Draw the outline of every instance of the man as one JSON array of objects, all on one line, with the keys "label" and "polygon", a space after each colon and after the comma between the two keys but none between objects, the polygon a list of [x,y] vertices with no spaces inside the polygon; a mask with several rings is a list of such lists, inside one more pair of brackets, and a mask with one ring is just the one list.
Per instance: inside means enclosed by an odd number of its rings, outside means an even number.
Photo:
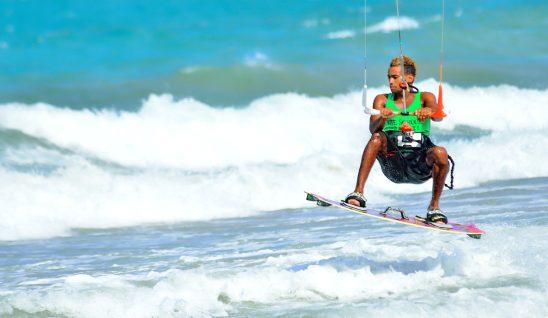
[{"label": "man", "polygon": [[[388,70],[388,78],[391,94],[381,94],[376,96],[372,107],[380,111],[380,115],[372,115],[370,119],[370,131],[372,135],[363,152],[355,189],[353,193],[349,194],[345,201],[350,204],[365,207],[366,200],[363,194],[366,182],[376,158],[385,176],[395,183],[422,183],[433,177],[432,196],[427,211],[426,220],[431,223],[443,222],[447,224],[447,219],[439,207],[439,201],[443,188],[448,170],[448,155],[445,148],[434,145],[429,139],[431,115],[437,108],[436,97],[430,92],[420,92],[412,85],[415,79],[417,69],[414,60],[404,55],[404,73],[405,81],[402,82],[401,61],[399,57],[393,59]],[[403,114],[404,89],[408,115]],[[431,119],[440,122],[441,119]]]}]

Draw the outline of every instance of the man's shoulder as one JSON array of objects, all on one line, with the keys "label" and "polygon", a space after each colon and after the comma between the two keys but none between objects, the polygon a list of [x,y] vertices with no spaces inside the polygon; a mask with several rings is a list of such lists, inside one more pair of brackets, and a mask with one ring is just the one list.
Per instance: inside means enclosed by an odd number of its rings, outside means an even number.
[{"label": "man's shoulder", "polygon": [[434,97],[435,99],[435,95],[433,93],[425,91],[421,91],[420,94],[421,92],[421,98],[430,98]]},{"label": "man's shoulder", "polygon": [[388,94],[379,94],[375,96],[375,100],[386,100],[388,98]]},{"label": "man's shoulder", "polygon": [[379,94],[377,95],[376,95],[374,100],[373,103],[373,108],[377,108],[378,109],[384,107],[385,107],[387,100],[387,94]]}]

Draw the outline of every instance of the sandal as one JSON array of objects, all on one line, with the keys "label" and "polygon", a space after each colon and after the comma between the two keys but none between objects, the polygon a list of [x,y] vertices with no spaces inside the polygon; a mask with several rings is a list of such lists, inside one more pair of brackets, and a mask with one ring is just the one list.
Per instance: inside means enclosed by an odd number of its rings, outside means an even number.
[{"label": "sandal", "polygon": [[365,208],[366,207],[366,203],[367,201],[363,194],[358,192],[352,192],[345,198],[344,202],[350,204],[347,202],[351,199],[357,200],[359,203],[361,208]]}]

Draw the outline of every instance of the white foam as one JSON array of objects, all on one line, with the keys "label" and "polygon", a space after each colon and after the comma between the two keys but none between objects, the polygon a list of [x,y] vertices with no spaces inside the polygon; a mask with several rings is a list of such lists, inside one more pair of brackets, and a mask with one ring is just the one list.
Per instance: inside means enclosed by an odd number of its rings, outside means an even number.
[{"label": "white foam", "polygon": [[[18,130],[35,137],[42,138],[59,146],[88,154],[94,157],[126,166],[143,167],[167,167],[187,169],[209,169],[240,165],[266,163],[291,164],[324,150],[339,152],[351,151],[367,137],[367,117],[359,115],[359,92],[327,98],[311,98],[304,95],[290,94],[273,95],[253,101],[247,108],[241,109],[228,108],[216,109],[192,99],[175,100],[169,95],[152,95],[137,113],[129,112],[77,110],[63,109],[44,104],[27,105],[17,104],[6,104],[0,107],[0,126]],[[444,85],[446,111],[450,114],[444,121],[432,125],[444,129],[452,129],[457,125],[466,125],[495,131],[543,129],[546,125],[544,104],[548,102],[548,92],[524,89],[508,86],[462,88]],[[426,81],[418,85],[430,91],[437,91],[435,81]],[[369,97],[387,90],[377,88],[370,90]],[[527,105],[527,112],[520,110]]]},{"label": "white foam", "polygon": [[[357,109],[349,104],[350,95],[338,97],[317,99],[295,94],[281,94],[258,99],[245,109],[237,110],[232,108],[216,109],[191,99],[176,101],[169,95],[151,96],[137,113],[124,112],[120,113],[107,110],[99,111],[61,109],[45,104],[37,104],[29,107],[21,104],[10,104],[0,107],[0,113],[6,116],[0,120],[3,127],[21,130],[27,134],[48,140],[61,147],[83,152],[104,160],[124,165],[141,167],[152,166],[192,169],[209,169],[237,165],[267,162],[278,163],[293,163],[306,156],[323,148],[326,142],[334,143],[335,139],[343,136],[345,132],[337,129],[337,125],[332,125],[330,118],[336,111],[334,107],[338,102],[346,104],[341,111],[349,116]],[[326,128],[333,135],[319,138],[320,127]],[[348,117],[342,124],[354,122]]]},{"label": "white foam", "polygon": [[[171,270],[151,276],[155,281],[152,287],[140,287],[132,282],[131,277],[115,276],[92,277],[72,279],[68,278],[69,282],[52,287],[41,293],[31,291],[21,292],[7,297],[10,307],[30,313],[35,313],[46,310],[59,314],[74,315],[81,317],[137,317],[170,316],[177,312],[184,314],[200,313],[204,316],[227,316],[233,307],[230,303],[250,302],[269,305],[282,302],[286,299],[305,302],[319,302],[329,299],[337,299],[342,303],[388,296],[395,292],[401,294],[407,290],[415,292],[433,287],[432,282],[438,285],[443,284],[443,270],[439,268],[429,272],[419,272],[407,275],[397,272],[389,272],[373,274],[368,267],[354,270],[339,271],[330,266],[313,265],[301,271],[294,272],[283,269],[254,269],[222,275],[217,275],[199,270]],[[9,310],[3,309],[3,313]]]},{"label": "white foam", "polygon": [[[0,240],[70,235],[73,228],[104,228],[155,222],[169,222],[246,216],[263,211],[310,206],[303,198],[303,189],[341,198],[353,189],[362,150],[369,137],[368,119],[360,109],[360,92],[353,92],[328,98],[314,98],[296,94],[280,94],[259,98],[245,108],[216,109],[192,99],[175,100],[169,95],[152,95],[137,112],[74,110],[43,104],[26,105],[14,103],[0,106],[0,126],[22,132],[68,150],[62,151],[34,144],[6,149],[2,159],[7,164],[44,164],[57,167],[54,173],[42,174],[14,170],[6,166],[0,167],[0,200],[4,203],[1,211]],[[458,187],[473,186],[485,181],[548,175],[548,166],[543,163],[548,147],[546,108],[548,91],[524,89],[508,86],[461,88],[445,84],[446,120],[431,125],[449,132],[459,125],[467,125],[492,132],[475,140],[455,139],[442,143],[456,161],[456,183]],[[430,191],[430,182],[420,185],[395,185],[386,179],[376,164],[365,189],[370,203],[383,204],[390,194]],[[428,80],[417,84],[424,90],[436,91],[436,81]],[[97,163],[95,159],[121,166],[122,170]],[[370,99],[387,88],[373,88],[369,95]]]},{"label": "white foam", "polygon": [[[332,261],[352,255],[361,257],[360,266],[336,266],[328,264],[310,264],[298,270],[290,269],[294,262],[280,263],[263,262],[261,266],[226,268],[222,261],[220,268],[200,267],[186,270],[172,269],[166,271],[132,275],[95,275],[79,274],[62,277],[57,283],[46,286],[28,284],[10,293],[4,293],[0,303],[0,314],[10,313],[17,309],[29,313],[48,311],[53,314],[83,317],[153,317],[189,316],[196,317],[225,316],[238,313],[243,314],[251,303],[253,310],[279,305],[286,309],[310,306],[330,311],[321,304],[335,300],[339,309],[355,308],[354,316],[384,315],[397,316],[404,308],[410,316],[424,316],[425,312],[437,314],[453,312],[461,316],[490,313],[497,315],[542,317],[548,310],[545,300],[546,274],[542,271],[545,262],[542,258],[537,262],[539,269],[531,268],[531,255],[527,256],[523,247],[533,234],[540,242],[547,237],[543,227],[530,227],[516,230],[515,243],[500,243],[508,229],[500,228],[490,230],[490,236],[478,243],[464,238],[460,240],[441,235],[429,238],[422,233],[416,237],[403,236],[395,237],[389,241],[373,239],[341,242],[300,250],[312,254],[324,250]],[[539,242],[534,251],[542,253],[543,246]],[[528,258],[522,263],[523,256]]]},{"label": "white foam", "polygon": [[329,32],[325,37],[328,39],[342,39],[353,38],[356,34],[356,32],[352,30],[339,30],[341,31],[337,31]]},{"label": "white foam", "polygon": [[[375,33],[380,32],[387,33],[399,30],[398,29],[398,18],[394,16],[386,18],[380,22],[367,27],[367,33]],[[416,29],[420,27],[420,25],[418,21],[410,17],[400,16],[399,24],[400,30],[412,29]]]}]

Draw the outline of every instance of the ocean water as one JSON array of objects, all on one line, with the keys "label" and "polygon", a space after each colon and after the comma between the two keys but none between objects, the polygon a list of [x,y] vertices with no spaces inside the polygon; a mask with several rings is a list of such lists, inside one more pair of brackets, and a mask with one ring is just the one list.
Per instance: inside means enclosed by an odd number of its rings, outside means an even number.
[{"label": "ocean water", "polygon": [[[441,206],[453,221],[474,223],[488,233],[479,240],[381,222],[335,209],[318,207],[305,200],[304,189],[340,199],[353,190],[361,153],[369,137],[368,120],[360,105],[364,58],[364,15],[367,11],[368,100],[388,90],[385,80],[386,63],[399,52],[394,3],[381,1],[279,1],[96,1],[4,1],[0,3],[0,250],[0,317],[362,317],[366,316],[443,317],[544,317],[548,315],[547,235],[548,225],[548,119],[547,43],[548,9],[542,1],[447,1],[446,12],[444,95],[447,118],[433,125],[432,140],[446,148],[455,161],[455,190],[444,192]],[[441,2],[402,2],[404,50],[419,62],[418,88],[437,93]],[[432,185],[392,185],[375,165],[365,193],[371,207],[399,206],[414,214],[424,214]]]},{"label": "ocean water", "polygon": [[[87,1],[49,0],[8,1],[0,3],[0,103],[16,101],[27,103],[46,102],[60,107],[81,108],[122,108],[136,111],[151,93],[169,93],[177,98],[192,97],[213,106],[245,106],[255,99],[276,93],[292,92],[327,97],[361,88],[364,59],[364,11],[367,11],[369,84],[375,86],[384,85],[388,60],[399,53],[395,15],[395,2],[368,0],[366,10],[363,1],[351,0],[336,1],[238,0],[194,1],[164,0],[161,5],[143,0],[94,1],[92,6]],[[545,1],[491,0],[483,1],[458,0],[446,2],[445,63],[445,81],[461,86],[509,84],[524,88],[545,89],[548,85],[546,74],[548,62],[548,24]],[[400,1],[405,53],[415,57],[419,65],[419,76],[424,79],[437,77],[439,60],[441,1]]]}]

